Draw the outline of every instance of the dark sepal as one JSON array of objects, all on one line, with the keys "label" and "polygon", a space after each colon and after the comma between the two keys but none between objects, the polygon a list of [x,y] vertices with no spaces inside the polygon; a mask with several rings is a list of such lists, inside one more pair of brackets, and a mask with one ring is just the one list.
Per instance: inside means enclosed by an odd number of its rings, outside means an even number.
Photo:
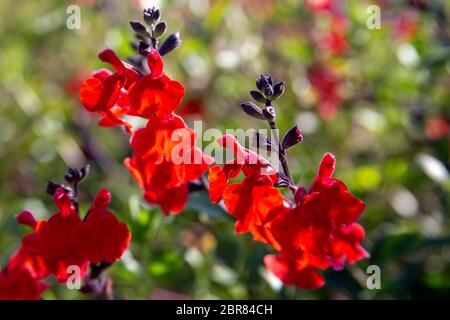
[{"label": "dark sepal", "polygon": [[164,42],[162,44],[159,49],[159,52],[161,56],[163,56],[175,49],[181,44],[181,39],[178,31],[168,36]]}]

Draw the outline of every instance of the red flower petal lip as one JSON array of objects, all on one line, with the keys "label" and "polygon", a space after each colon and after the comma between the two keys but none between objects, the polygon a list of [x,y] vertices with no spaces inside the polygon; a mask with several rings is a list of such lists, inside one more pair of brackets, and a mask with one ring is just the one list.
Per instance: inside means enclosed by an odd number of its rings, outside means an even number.
[{"label": "red flower petal lip", "polygon": [[180,103],[184,93],[184,88],[182,84],[177,81],[171,79],[164,74],[154,80],[150,75],[145,76],[130,86],[128,94],[131,107],[138,114],[146,118],[161,117],[169,115],[173,112]]},{"label": "red flower petal lip", "polygon": [[100,190],[95,199],[94,204],[93,206],[96,208],[105,208],[110,204],[111,200],[111,194],[106,188]]},{"label": "red flower petal lip", "polygon": [[151,73],[150,75],[152,79],[160,78],[163,74],[163,70],[164,66],[162,58],[159,53],[156,49],[151,49],[153,50],[150,50],[147,56],[147,62]]},{"label": "red flower petal lip", "polygon": [[73,209],[71,201],[69,197],[66,193],[62,188],[58,188],[55,192],[54,197],[54,201],[56,206],[60,209],[60,213],[63,217],[67,216],[71,213]]},{"label": "red flower petal lip", "polygon": [[336,160],[335,156],[330,153],[326,153],[322,159],[319,168],[318,176],[324,178],[331,177],[333,173],[335,168]]},{"label": "red flower petal lip", "polygon": [[101,61],[108,63],[117,71],[122,71],[126,68],[124,64],[112,49],[106,49],[101,52],[100,52],[98,56]]},{"label": "red flower petal lip", "polygon": [[36,228],[37,222],[31,212],[27,210],[25,210],[16,216],[16,220],[19,224],[24,225],[26,225],[30,227],[34,230]]}]

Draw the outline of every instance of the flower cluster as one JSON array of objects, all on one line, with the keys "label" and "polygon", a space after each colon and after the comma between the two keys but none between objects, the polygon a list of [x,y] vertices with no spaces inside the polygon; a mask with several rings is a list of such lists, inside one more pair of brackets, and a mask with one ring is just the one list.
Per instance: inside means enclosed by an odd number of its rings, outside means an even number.
[{"label": "flower cluster", "polygon": [[0,271],[0,299],[38,299],[47,286],[42,280],[51,275],[55,276],[58,282],[65,283],[71,275],[71,268],[76,267],[79,271],[79,277],[84,278],[87,274],[89,265],[94,266],[100,265],[107,266],[117,261],[128,247],[131,239],[131,234],[126,225],[118,220],[116,216],[107,209],[111,199],[111,195],[107,189],[100,190],[87,214],[81,219],[74,201],[75,197],[67,188],[61,185],[54,190],[54,201],[58,211],[47,220],[41,220],[37,221],[29,211],[24,211],[15,217],[18,223],[29,227],[34,231],[23,237],[21,245],[17,252],[11,257],[5,269]]},{"label": "flower cluster", "polygon": [[[132,59],[134,67],[120,60],[112,50],[108,49],[98,54],[101,60],[110,64],[115,71],[101,70],[94,72],[92,76],[83,83],[80,92],[80,100],[87,111],[101,113],[100,126],[123,126],[128,132],[132,133],[130,142],[134,153],[132,157],[125,159],[124,164],[138,184],[144,191],[144,198],[148,203],[160,205],[165,214],[176,214],[181,212],[187,203],[189,183],[197,179],[207,170],[212,159],[202,154],[201,150],[194,146],[196,137],[195,132],[187,126],[181,117],[175,114],[174,110],[178,107],[184,94],[183,85],[165,74],[162,56],[174,49],[180,44],[178,33],[171,34],[158,48],[158,38],[166,31],[167,23],[159,22],[160,14],[158,8],[144,10],[144,20],[148,27],[137,21],[129,22],[140,41],[136,48],[140,56]],[[148,120],[145,128],[135,129],[123,118],[126,116],[138,116]],[[175,149],[183,142],[182,150]]]},{"label": "flower cluster", "polygon": [[[284,283],[306,289],[315,289],[324,285],[325,281],[319,271],[331,267],[337,270],[343,269],[345,261],[353,263],[369,255],[360,244],[364,237],[364,230],[356,221],[364,210],[365,204],[350,194],[343,182],[332,177],[336,160],[332,154],[326,153],[321,161],[317,175],[309,191],[302,187],[297,187],[290,176],[285,156],[286,149],[302,141],[303,137],[298,127],[293,127],[277,145],[266,137],[271,149],[277,151],[283,168],[280,172],[259,155],[241,146],[234,136],[226,135],[218,139],[218,143],[234,152],[236,158],[226,163],[223,167],[216,165],[209,170],[209,193],[212,202],[223,201],[227,209],[236,219],[236,233],[250,232],[254,239],[270,245],[279,252],[278,256],[268,254],[264,260],[266,267]],[[266,119],[272,129],[276,129],[274,121],[275,109],[272,104],[273,96],[267,95],[272,92],[261,88],[263,93],[252,92],[253,98],[264,97],[266,107],[262,110],[255,103],[247,102],[242,104],[244,111],[253,116]],[[294,195],[294,203],[290,202],[276,187],[285,186],[290,188]],[[271,78],[263,76],[258,80],[258,84],[265,81],[271,86]],[[245,178],[240,182],[230,182],[242,172]],[[253,112],[248,112],[251,105]]]}]

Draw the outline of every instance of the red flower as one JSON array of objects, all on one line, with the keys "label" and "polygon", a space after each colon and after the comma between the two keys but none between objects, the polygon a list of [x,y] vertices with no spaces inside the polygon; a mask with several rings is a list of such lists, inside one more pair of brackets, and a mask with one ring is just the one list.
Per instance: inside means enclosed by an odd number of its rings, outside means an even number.
[{"label": "red flower", "polygon": [[42,293],[47,289],[47,285],[39,280],[39,278],[34,277],[32,273],[25,267],[17,265],[13,267],[9,264],[5,270],[0,270],[0,300],[36,300],[40,299]]},{"label": "red flower", "polygon": [[[224,203],[229,212],[237,219],[236,224],[236,233],[240,233],[251,232],[255,240],[261,241],[270,244],[275,247],[279,247],[268,230],[269,223],[275,216],[288,209],[288,202],[273,185],[277,181],[278,177],[276,173],[265,160],[251,151],[244,148],[237,142],[236,138],[230,135],[225,135],[218,139],[218,143],[223,146],[233,150],[237,157],[224,165],[223,170],[219,165],[214,166],[210,169],[208,177],[210,184],[209,188],[210,198],[212,202],[218,202],[223,198]],[[235,177],[242,171],[246,177],[239,183],[228,184],[230,179]]]},{"label": "red flower", "polygon": [[127,130],[131,131],[131,125],[121,118],[125,114],[133,114],[128,101],[128,95],[127,91],[132,84],[137,81],[140,77],[139,73],[131,66],[121,61],[112,50],[108,49],[101,52],[99,55],[100,60],[108,63],[116,70],[115,74],[105,68],[94,72],[91,78],[85,80],[80,90],[80,99],[85,108],[91,112],[99,112],[102,116],[99,125],[108,127],[111,126],[124,125]]},{"label": "red flower", "polygon": [[163,61],[157,50],[152,49],[148,54],[147,59],[151,74],[145,76],[131,86],[129,93],[129,100],[132,108],[135,113],[143,117],[148,118],[167,115],[172,113],[179,104],[184,94],[184,88],[182,84],[177,81],[171,79],[163,73]]},{"label": "red flower", "polygon": [[299,189],[301,194],[297,198],[297,207],[276,217],[271,224],[270,231],[281,247],[280,254],[284,262],[283,266],[289,269],[289,274],[297,272],[306,268],[314,267],[325,269],[331,266],[335,269],[342,269],[346,259],[350,264],[369,256],[360,243],[364,238],[364,229],[359,225],[355,223],[365,208],[365,204],[349,193],[345,186],[340,180],[332,178],[336,158],[327,152],[322,160],[319,168],[319,172],[308,195],[303,189]]},{"label": "red flower", "polygon": [[98,263],[102,261],[112,263],[118,260],[129,245],[131,235],[125,224],[118,221],[116,217],[110,212],[105,209],[110,201],[111,196],[106,189],[102,189],[97,196],[92,207],[86,216],[85,221],[81,221],[71,202],[69,197],[61,188],[56,190],[54,198],[56,206],[61,210],[45,221],[36,221],[30,212],[25,211],[17,216],[17,221],[21,224],[27,225],[33,228],[34,232],[24,237],[20,248],[10,261],[8,265],[14,268],[20,266],[27,269],[33,277],[43,278],[53,273],[59,282],[65,282],[69,275],[67,271],[68,267],[72,265],[79,266],[82,278],[85,274],[89,263]]},{"label": "red flower", "polygon": [[102,189],[97,196],[83,223],[79,224],[74,231],[74,239],[76,239],[74,246],[79,254],[92,263],[96,264],[105,261],[111,264],[119,260],[123,253],[128,248],[131,238],[131,234],[125,223],[119,221],[114,214],[106,210],[111,200],[111,195],[108,190]]},{"label": "red flower", "polygon": [[22,245],[17,257],[23,259],[28,262],[33,273],[37,274],[41,277],[51,274],[55,275],[58,281],[65,282],[68,276],[67,269],[70,265],[75,265],[79,267],[82,275],[87,271],[88,261],[81,255],[77,251],[74,246],[77,242],[74,231],[82,222],[71,203],[70,199],[63,189],[58,189],[55,193],[54,199],[56,206],[61,210],[51,216],[48,221],[35,221],[32,215],[27,211],[21,213],[17,218],[18,222],[29,226],[33,228],[34,232],[23,239]]},{"label": "red flower", "polygon": [[203,154],[199,148],[195,147],[196,134],[192,129],[188,128],[181,117],[173,115],[163,118],[156,118],[150,119],[146,127],[135,131],[131,139],[131,144],[135,154],[132,158],[125,159],[125,164],[140,187],[144,189],[144,196],[147,202],[160,205],[165,213],[180,213],[184,208],[187,201],[188,191],[188,183],[199,178],[207,169],[213,159]]}]

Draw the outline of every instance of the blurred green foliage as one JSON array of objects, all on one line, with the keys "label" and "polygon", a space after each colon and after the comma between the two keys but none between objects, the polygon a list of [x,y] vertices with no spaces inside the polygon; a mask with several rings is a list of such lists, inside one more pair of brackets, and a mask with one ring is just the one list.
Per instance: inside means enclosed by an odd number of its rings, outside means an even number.
[{"label": "blurred green foliage", "polygon": [[[203,0],[161,1],[163,19],[168,22],[170,32],[181,31],[183,45],[164,60],[170,76],[184,83],[187,93],[185,100],[201,98],[204,128],[258,128],[260,123],[243,115],[238,104],[248,98],[248,91],[254,87],[254,80],[260,73],[270,73],[287,84],[286,93],[278,102],[278,122],[282,132],[297,123],[304,132],[305,141],[288,152],[294,178],[306,187],[310,185],[322,155],[329,150],[338,158],[335,177],[344,180],[351,191],[366,202],[367,208],[360,221],[367,231],[365,245],[372,257],[340,272],[326,271],[327,285],[318,291],[304,291],[271,285],[261,261],[269,249],[246,235],[235,236],[233,218],[218,207],[210,205],[206,193],[196,193],[191,197],[188,210],[177,217],[164,217],[160,209],[150,207],[142,201],[141,192],[122,165],[122,159],[130,153],[128,137],[120,128],[99,128],[94,117],[83,110],[73,89],[91,71],[105,66],[96,57],[101,48],[112,47],[122,58],[133,54],[128,42],[134,37],[127,21],[141,18],[140,1],[73,1],[81,7],[81,30],[69,30],[66,26],[68,1],[5,1],[0,5],[0,263],[4,265],[27,231],[16,224],[13,216],[26,208],[43,219],[55,211],[51,197],[45,193],[47,179],[61,181],[67,166],[79,166],[88,161],[92,165],[90,177],[80,185],[82,210],[86,211],[98,190],[106,186],[113,194],[112,210],[132,229],[133,239],[129,252],[108,271],[113,277],[116,297],[130,299],[193,297],[235,299],[308,299],[331,298],[374,299],[448,298],[450,291],[450,233],[449,227],[450,189],[448,132],[442,138],[432,139],[426,135],[427,120],[435,116],[450,120],[450,76],[449,21],[437,19],[438,14],[450,16],[450,2],[429,0],[434,10],[418,13],[418,33],[409,41],[396,40],[392,20],[408,7],[408,1],[390,1],[382,10],[382,30],[366,29],[366,8],[372,1],[346,0],[344,6],[350,25],[347,35],[350,47],[346,55],[326,57],[311,44],[309,35],[312,28],[321,28],[326,19],[314,18],[302,1]],[[324,58],[344,80],[344,101],[335,119],[325,122],[318,115],[314,98],[306,76],[307,66]],[[381,290],[367,290],[365,268],[372,264],[380,265],[382,273]],[[46,299],[84,299],[89,298],[56,284],[44,295]]]}]

